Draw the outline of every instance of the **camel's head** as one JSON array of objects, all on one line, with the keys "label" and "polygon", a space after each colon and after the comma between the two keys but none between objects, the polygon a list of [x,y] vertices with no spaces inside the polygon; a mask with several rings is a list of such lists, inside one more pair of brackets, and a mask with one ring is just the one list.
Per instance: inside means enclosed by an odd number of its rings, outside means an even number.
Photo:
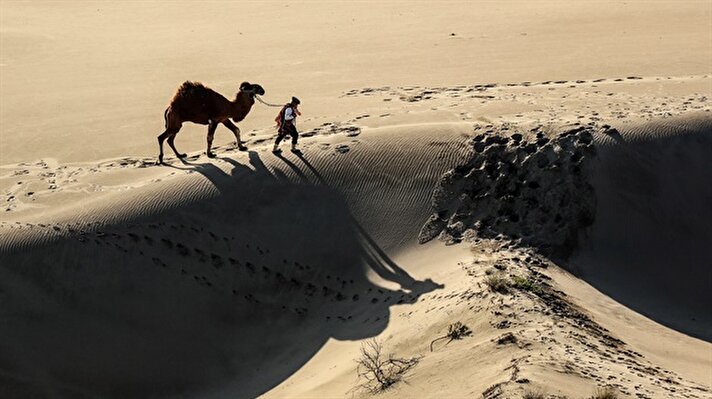
[{"label": "camel's head", "polygon": [[265,91],[260,84],[252,84],[248,82],[243,82],[240,86],[240,92],[248,94],[250,98],[254,98],[255,95],[265,95]]}]

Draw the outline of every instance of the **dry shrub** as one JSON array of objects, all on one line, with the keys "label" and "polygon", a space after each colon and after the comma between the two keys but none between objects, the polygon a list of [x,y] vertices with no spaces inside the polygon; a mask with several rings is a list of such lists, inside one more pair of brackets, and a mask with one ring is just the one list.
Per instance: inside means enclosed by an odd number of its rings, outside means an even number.
[{"label": "dry shrub", "polygon": [[510,332],[507,332],[499,337],[495,340],[496,344],[500,345],[515,344],[519,341],[518,340],[515,335]]},{"label": "dry shrub", "polygon": [[453,323],[448,326],[448,332],[445,336],[437,338],[431,342],[430,347],[431,353],[433,350],[433,344],[438,341],[442,339],[450,339],[444,344],[446,345],[450,342],[457,339],[458,340],[463,338],[472,334],[472,332],[469,327],[458,321],[458,322]]},{"label": "dry shrub", "polygon": [[360,382],[357,388],[360,388],[373,394],[381,392],[389,388],[399,381],[403,379],[404,375],[419,362],[420,357],[406,358],[398,358],[390,354],[386,357],[383,353],[383,345],[375,339],[371,339],[362,344],[361,349],[361,356],[357,361],[357,374]]}]

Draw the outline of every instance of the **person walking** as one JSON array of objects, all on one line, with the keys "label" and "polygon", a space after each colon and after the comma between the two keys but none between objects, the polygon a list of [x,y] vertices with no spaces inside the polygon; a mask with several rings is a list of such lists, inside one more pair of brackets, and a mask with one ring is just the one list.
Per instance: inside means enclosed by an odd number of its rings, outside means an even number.
[{"label": "person walking", "polygon": [[280,153],[279,144],[287,135],[291,136],[292,146],[291,152],[298,154],[302,152],[297,148],[298,139],[299,135],[296,126],[296,117],[302,115],[298,109],[300,101],[297,97],[292,97],[291,102],[284,105],[276,119],[278,130],[278,134],[272,152],[276,154]]}]

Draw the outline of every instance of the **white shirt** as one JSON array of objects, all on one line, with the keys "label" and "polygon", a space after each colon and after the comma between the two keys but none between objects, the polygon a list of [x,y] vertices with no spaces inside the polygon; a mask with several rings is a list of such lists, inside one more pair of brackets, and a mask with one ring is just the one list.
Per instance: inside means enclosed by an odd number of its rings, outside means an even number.
[{"label": "white shirt", "polygon": [[292,107],[288,107],[285,111],[284,116],[284,120],[287,121],[291,121],[296,118],[295,117],[294,112]]}]

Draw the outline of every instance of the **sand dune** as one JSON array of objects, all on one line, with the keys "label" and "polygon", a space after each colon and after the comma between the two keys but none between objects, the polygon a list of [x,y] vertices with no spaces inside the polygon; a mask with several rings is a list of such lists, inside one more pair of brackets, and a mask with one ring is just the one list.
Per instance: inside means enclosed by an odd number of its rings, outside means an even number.
[{"label": "sand dune", "polygon": [[[4,398],[348,398],[373,396],[360,386],[355,362],[366,340],[377,339],[388,354],[419,361],[378,397],[510,399],[538,392],[548,399],[587,398],[606,386],[625,398],[712,398],[712,360],[709,265],[712,132],[711,7],[704,1],[649,2],[587,1],[278,3],[274,2],[104,2],[103,1],[0,1],[0,396]],[[276,109],[256,103],[240,127],[249,151],[237,151],[232,134],[220,126],[214,141],[215,160],[205,157],[205,126],[186,124],[175,141],[187,159],[166,156],[167,166],[155,165],[165,106],[179,84],[194,79],[231,98],[244,79],[265,87],[265,101],[278,104],[296,94],[302,101],[299,128],[303,155],[271,153]],[[471,334],[448,341],[440,339],[456,321],[468,327]]]},{"label": "sand dune", "polygon": [[[500,395],[513,391],[500,381],[509,361],[547,335],[531,326],[546,322],[547,315],[505,323],[527,345],[503,352],[487,344],[500,334],[497,318],[482,312],[500,300],[470,289],[489,264],[533,257],[515,248],[524,242],[501,236],[477,242],[490,254],[464,269],[457,264],[469,264],[467,250],[449,249],[436,242],[418,248],[417,235],[430,212],[430,198],[442,175],[471,157],[489,156],[471,149],[481,131],[463,123],[371,129],[361,133],[328,135],[307,141],[307,156],[274,156],[261,147],[246,154],[234,153],[211,163],[196,159],[166,167],[147,167],[143,162],[107,161],[96,166],[110,183],[125,172],[151,179],[157,169],[164,175],[153,184],[129,190],[85,193],[86,201],[55,204],[38,217],[44,223],[2,221],[3,290],[6,300],[2,366],[7,383],[21,396],[30,393],[113,396],[182,395],[249,397],[278,389],[269,395],[297,397],[346,395],[353,384],[353,359],[361,339],[387,334],[392,344],[419,354],[447,320],[469,319],[480,338],[470,348],[483,362],[492,362],[490,370],[469,384],[452,384],[454,395],[470,390]],[[636,180],[660,170],[629,156],[617,156],[621,143],[608,143],[606,137],[618,137],[609,129],[595,135],[600,149],[591,164],[596,200],[595,221],[581,242],[603,246],[607,212],[618,212],[605,204],[615,180],[601,172],[625,159]],[[560,264],[582,275],[603,292],[619,296],[609,278],[639,280],[635,270],[588,254],[584,244],[570,261]],[[699,116],[641,127],[639,131],[665,134],[667,126],[693,125],[697,135],[707,135],[709,117]],[[531,387],[546,382],[557,367],[542,368],[536,361],[518,365],[517,379],[526,374]],[[671,309],[687,309],[706,294],[689,289],[682,298],[664,298]],[[574,372],[565,379],[569,394],[597,384]],[[604,357],[590,359],[598,372],[624,373]],[[596,323],[588,321],[592,339],[617,339]],[[429,395],[418,378],[409,388],[395,395]],[[681,378],[667,370],[643,391],[652,392],[667,378]],[[513,262],[509,270],[536,270],[541,276],[541,265]],[[680,392],[705,392],[701,386],[681,380]],[[518,130],[510,125],[506,132],[495,127],[490,137],[506,137]],[[643,353],[629,359],[635,367],[649,367]],[[419,372],[441,374],[425,359]],[[325,367],[325,361],[333,364],[332,372],[304,377]],[[613,350],[626,357],[629,350],[622,341]],[[634,297],[654,302],[663,299],[651,293]],[[427,328],[414,336],[405,332],[417,326]],[[329,356],[338,341],[350,344]],[[685,375],[685,360],[672,367]],[[645,314],[645,302],[629,305]],[[709,343],[687,343],[709,351]],[[702,181],[683,173],[693,185]],[[561,131],[553,129],[546,134],[552,139]],[[693,287],[701,276],[685,280]],[[555,316],[567,320],[576,312]],[[677,148],[667,143],[664,148],[674,153]],[[564,332],[554,329],[549,333],[559,337]],[[635,237],[645,237],[647,225]]]},{"label": "sand dune", "polygon": [[562,127],[550,140],[539,126],[523,131],[506,127],[475,130],[479,133],[473,140],[474,152],[467,163],[459,166],[443,178],[431,201],[435,212],[420,234],[421,243],[438,236],[449,242],[458,242],[469,237],[492,238],[503,235],[539,249],[623,303],[681,331],[710,340],[710,328],[705,309],[710,301],[707,288],[712,284],[708,271],[698,266],[710,263],[707,248],[712,231],[703,220],[709,220],[710,176],[711,131],[710,118],[704,113],[623,127],[620,131],[607,125],[601,127],[577,125]]},{"label": "sand dune", "polygon": [[[418,281],[390,260],[373,236],[389,249],[415,244],[415,234],[427,209],[427,199],[438,176],[457,161],[463,149],[462,127],[445,125],[439,128],[373,131],[365,141],[355,137],[335,141],[355,149],[345,153],[334,151],[328,142],[319,143],[327,149],[305,158],[269,156],[269,165],[262,162],[265,153],[251,152],[238,160],[226,157],[217,163],[189,163],[179,167],[197,171],[132,195],[110,195],[98,204],[79,204],[77,211],[61,208],[64,219],[42,224],[4,224],[2,262],[9,314],[4,337],[4,369],[34,385],[51,387],[65,385],[109,396],[183,393],[226,385],[238,388],[244,398],[264,392],[300,367],[328,338],[359,339],[375,335],[388,324],[390,303],[414,303],[420,295],[439,287],[434,281]],[[385,207],[406,222],[395,224],[379,223]],[[368,281],[367,271],[394,285],[396,289],[381,288]],[[277,367],[283,371],[266,375],[258,371]],[[401,152],[408,140],[408,153]]]}]

